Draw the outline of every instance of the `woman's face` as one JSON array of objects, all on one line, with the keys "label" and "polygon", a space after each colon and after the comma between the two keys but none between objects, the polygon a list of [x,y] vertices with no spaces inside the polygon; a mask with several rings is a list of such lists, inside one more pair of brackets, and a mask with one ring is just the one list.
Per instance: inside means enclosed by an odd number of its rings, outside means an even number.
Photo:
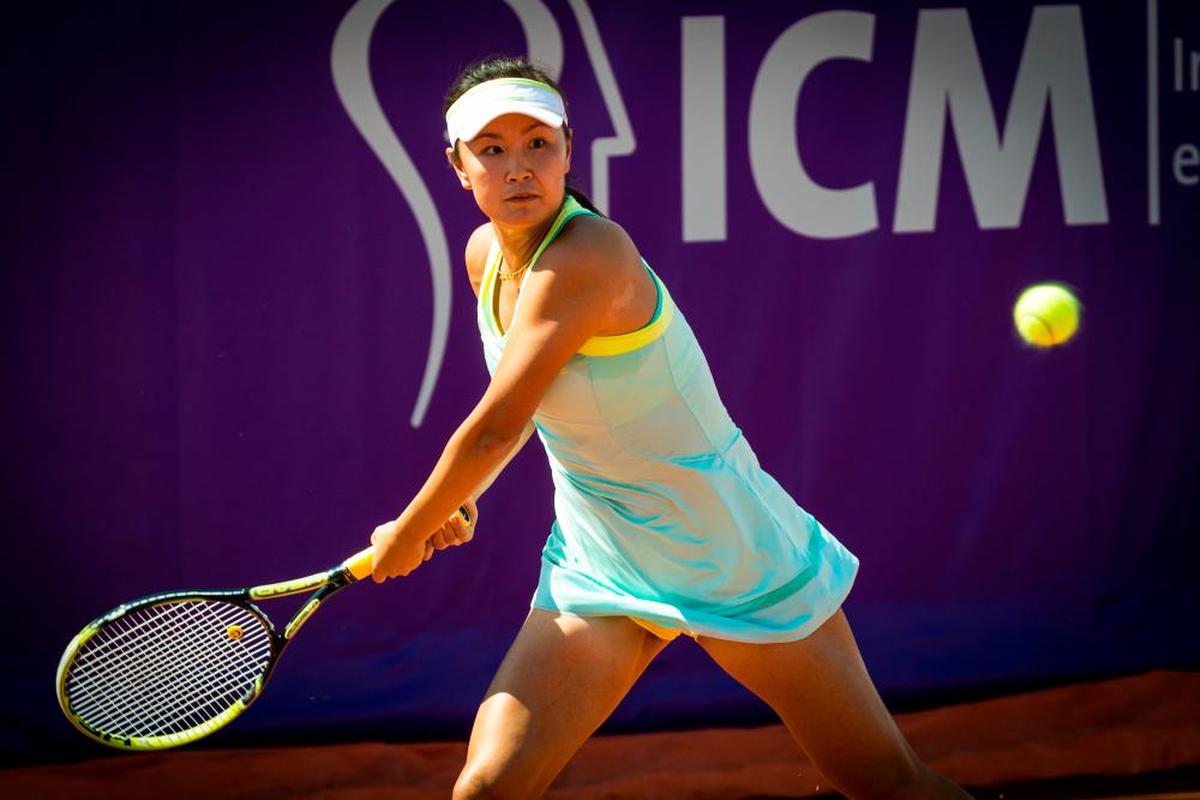
[{"label": "woman's face", "polygon": [[445,151],[464,188],[471,190],[480,209],[493,221],[507,226],[523,227],[536,225],[557,212],[565,195],[565,178],[570,166],[570,142],[562,128],[553,128],[531,117],[519,114],[505,114],[489,122],[475,139],[457,145],[460,163],[455,163],[451,147]]}]

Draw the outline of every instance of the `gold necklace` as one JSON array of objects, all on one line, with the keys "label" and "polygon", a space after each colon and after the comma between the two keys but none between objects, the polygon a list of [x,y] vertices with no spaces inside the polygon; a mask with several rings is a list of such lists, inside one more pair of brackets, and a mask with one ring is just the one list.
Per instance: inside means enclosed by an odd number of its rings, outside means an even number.
[{"label": "gold necklace", "polygon": [[[519,269],[506,272],[498,267],[499,278],[502,283],[513,280],[520,276],[523,272],[529,268],[538,255],[537,250],[527,263]],[[507,263],[501,255],[501,264]],[[543,241],[546,235],[543,234]]]},{"label": "gold necklace", "polygon": [[532,260],[517,270],[507,272],[502,269],[498,269],[500,282],[504,282],[513,280],[519,276],[532,265]]}]

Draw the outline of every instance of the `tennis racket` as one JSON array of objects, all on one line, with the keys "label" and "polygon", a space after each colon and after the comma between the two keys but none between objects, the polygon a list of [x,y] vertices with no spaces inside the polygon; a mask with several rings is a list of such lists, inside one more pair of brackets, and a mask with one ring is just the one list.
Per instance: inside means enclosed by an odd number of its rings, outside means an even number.
[{"label": "tennis racket", "polygon": [[[370,546],[328,570],[297,579],[234,590],[176,591],[147,596],[118,606],[85,627],[67,646],[57,670],[57,695],[64,714],[79,731],[103,744],[127,750],[156,750],[183,745],[213,733],[239,716],[260,694],[286,646],[317,609],[335,593],[371,574],[374,548]],[[296,612],[280,632],[253,602],[302,593],[317,590]],[[468,526],[471,521],[466,507],[458,511]]]}]

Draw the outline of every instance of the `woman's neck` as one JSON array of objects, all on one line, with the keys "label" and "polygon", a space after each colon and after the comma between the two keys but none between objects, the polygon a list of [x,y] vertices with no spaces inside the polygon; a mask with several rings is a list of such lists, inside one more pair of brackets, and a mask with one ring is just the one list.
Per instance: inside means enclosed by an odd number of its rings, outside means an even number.
[{"label": "woman's neck", "polygon": [[512,272],[521,269],[532,259],[538,247],[549,231],[558,215],[556,210],[543,221],[531,227],[512,228],[499,225],[494,220],[492,223],[498,245],[508,271]]}]

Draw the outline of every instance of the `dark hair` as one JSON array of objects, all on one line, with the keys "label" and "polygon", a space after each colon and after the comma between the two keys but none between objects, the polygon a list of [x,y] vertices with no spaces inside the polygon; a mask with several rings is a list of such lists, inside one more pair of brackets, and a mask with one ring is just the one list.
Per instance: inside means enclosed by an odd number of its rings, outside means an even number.
[{"label": "dark hair", "polygon": [[[564,109],[567,104],[566,98],[559,85],[542,69],[521,56],[510,56],[496,55],[479,60],[464,68],[451,85],[446,95],[443,108],[443,118],[454,102],[471,88],[484,82],[500,78],[524,78],[548,84],[563,97]],[[566,187],[567,195],[574,197],[582,206],[604,217],[604,215],[585,194],[568,183]],[[568,141],[571,137],[571,129],[565,121],[562,130]],[[457,163],[459,159],[456,141],[449,144],[454,148],[453,157]]]}]

